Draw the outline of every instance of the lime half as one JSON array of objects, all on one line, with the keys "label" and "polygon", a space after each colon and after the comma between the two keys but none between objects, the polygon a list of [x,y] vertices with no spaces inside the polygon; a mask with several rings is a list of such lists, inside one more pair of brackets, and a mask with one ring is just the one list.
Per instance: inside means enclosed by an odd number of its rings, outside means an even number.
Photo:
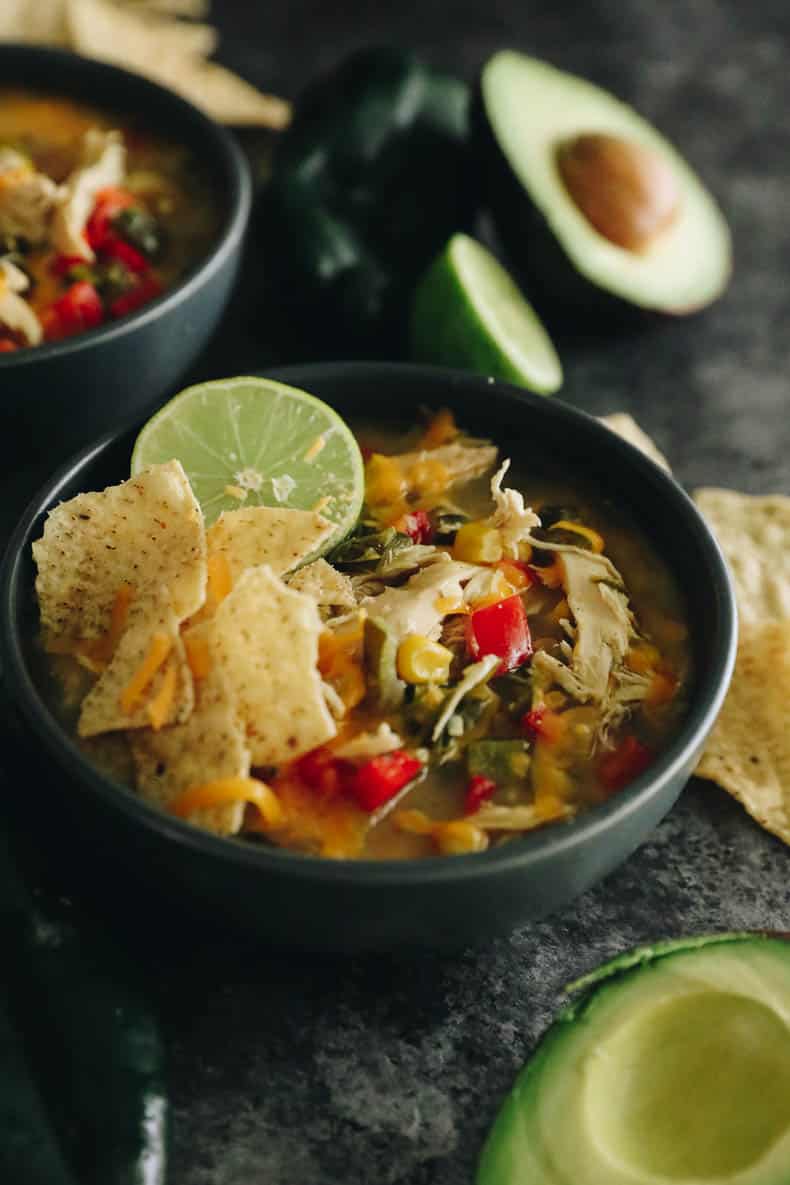
[{"label": "lime half", "polygon": [[554,393],[561,385],[563,376],[560,360],[544,326],[509,274],[487,249],[470,236],[459,233],[454,235],[419,282],[412,303],[410,333],[412,355],[416,360],[470,369],[476,372],[505,379],[543,394]]},{"label": "lime half", "polygon": [[177,459],[182,463],[209,526],[222,511],[252,506],[265,506],[318,511],[338,528],[320,550],[324,551],[339,541],[357,522],[364,496],[364,468],[359,448],[349,427],[332,408],[307,392],[262,377],[240,376],[193,385],[176,395],[145,424],[135,443],[130,467],[133,475],[151,465]]}]

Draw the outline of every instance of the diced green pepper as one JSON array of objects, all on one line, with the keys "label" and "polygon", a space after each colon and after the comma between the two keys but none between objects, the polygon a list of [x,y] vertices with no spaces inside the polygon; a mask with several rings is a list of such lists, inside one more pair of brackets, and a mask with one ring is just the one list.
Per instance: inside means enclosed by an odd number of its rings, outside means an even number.
[{"label": "diced green pepper", "polygon": [[405,692],[405,684],[397,675],[397,639],[385,621],[369,616],[365,623],[365,660],[368,673],[368,695],[377,708],[385,712],[393,711],[402,704]]},{"label": "diced green pepper", "polygon": [[472,742],[467,749],[467,758],[468,772],[470,776],[481,775],[492,780],[500,787],[523,781],[528,771],[530,758],[527,743],[519,739],[492,739]]}]

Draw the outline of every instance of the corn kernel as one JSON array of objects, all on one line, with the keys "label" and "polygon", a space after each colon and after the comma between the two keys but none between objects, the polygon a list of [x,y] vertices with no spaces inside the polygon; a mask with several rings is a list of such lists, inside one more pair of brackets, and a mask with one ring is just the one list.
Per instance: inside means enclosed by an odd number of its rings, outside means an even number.
[{"label": "corn kernel", "polygon": [[410,809],[397,812],[392,818],[398,829],[411,834],[424,835],[432,835],[434,828],[434,822],[422,811],[415,809]]},{"label": "corn kernel", "polygon": [[454,656],[450,650],[439,643],[417,634],[411,634],[401,642],[397,654],[397,668],[399,676],[409,684],[418,684],[436,682],[443,683],[448,680],[452,661]]},{"label": "corn kernel", "polygon": [[600,553],[604,550],[604,541],[602,536],[595,530],[582,524],[568,520],[560,520],[553,524],[553,528],[558,528],[579,534],[585,538],[590,542],[593,552]]},{"label": "corn kernel", "polygon": [[651,670],[655,670],[660,661],[660,653],[656,647],[649,643],[641,642],[631,647],[625,659],[626,666],[633,672],[643,674]]},{"label": "corn kernel", "polygon": [[407,483],[399,463],[395,458],[374,452],[366,464],[366,498],[368,503],[372,505],[397,504],[404,498],[407,491]]},{"label": "corn kernel", "polygon": [[485,564],[498,562],[502,557],[502,546],[500,534],[497,529],[482,521],[463,524],[457,532],[453,548],[454,559],[465,562]]},{"label": "corn kernel", "polygon": [[488,837],[482,829],[465,820],[453,820],[435,826],[433,831],[434,839],[439,850],[443,854],[463,854],[482,851],[488,847]]}]

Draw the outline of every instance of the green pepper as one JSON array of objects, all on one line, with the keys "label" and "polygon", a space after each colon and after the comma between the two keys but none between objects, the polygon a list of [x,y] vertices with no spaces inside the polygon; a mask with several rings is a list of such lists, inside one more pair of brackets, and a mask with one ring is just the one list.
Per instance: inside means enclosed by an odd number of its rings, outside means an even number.
[{"label": "green pepper", "polygon": [[521,740],[496,739],[476,741],[470,744],[467,750],[467,763],[470,776],[482,776],[493,781],[499,786],[504,786],[522,783],[526,776],[530,761],[527,742]]},{"label": "green pepper", "polygon": [[470,224],[478,201],[465,152],[468,127],[469,91],[464,82],[431,70],[411,54],[391,47],[360,51],[312,85],[297,104],[295,121],[279,143],[264,206],[264,227],[268,248],[265,258],[274,303],[289,314],[292,329],[322,353],[340,354],[359,347],[375,352],[389,352],[404,334],[409,294],[417,277],[453,231]]},{"label": "green pepper", "polygon": [[[60,907],[35,905],[0,832],[0,937],[8,970],[7,1000],[0,999],[0,1043],[4,1057],[4,1075],[0,1084],[0,1181],[23,1185],[76,1181],[83,1185],[163,1185],[165,1177],[167,1104],[163,1081],[163,1055],[158,1026],[134,980],[134,971],[104,933],[81,926],[78,930]],[[35,1147],[27,1172],[3,1172],[23,1157],[26,1146]]]}]

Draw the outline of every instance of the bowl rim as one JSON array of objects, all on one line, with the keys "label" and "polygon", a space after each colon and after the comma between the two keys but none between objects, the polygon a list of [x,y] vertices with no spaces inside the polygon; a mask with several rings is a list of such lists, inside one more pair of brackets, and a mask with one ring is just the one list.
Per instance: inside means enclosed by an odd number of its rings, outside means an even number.
[{"label": "bowl rim", "polygon": [[[53,68],[52,85],[40,86],[10,79],[2,84],[33,91],[40,90],[59,96],[57,70],[84,71],[87,87],[92,77],[100,85],[102,81],[120,83],[145,95],[168,111],[194,123],[204,139],[212,165],[222,163],[221,194],[226,206],[224,218],[208,251],[189,267],[178,281],[145,305],[121,318],[67,338],[8,353],[0,353],[0,375],[5,370],[20,370],[54,358],[72,357],[94,346],[118,341],[176,308],[220,272],[237,248],[247,226],[252,205],[252,181],[248,162],[240,146],[230,132],[181,95],[148,78],[116,65],[80,55],[62,48],[30,45],[16,42],[0,43],[0,65],[17,60],[23,63],[51,64]],[[84,100],[88,105],[112,111],[112,96],[106,103],[103,95],[96,104],[88,94]],[[167,138],[166,126],[162,134]]]},{"label": "bowl rim", "polygon": [[342,361],[271,368],[262,373],[276,381],[307,386],[311,379],[341,379],[348,374],[372,381],[384,373],[408,381],[443,378],[448,387],[447,403],[452,406],[453,388],[473,388],[509,403],[516,416],[534,410],[571,428],[581,422],[604,449],[626,458],[663,493],[675,512],[686,519],[711,575],[711,594],[719,612],[720,628],[708,666],[697,672],[695,692],[681,728],[651,766],[608,801],[588,808],[570,822],[545,827],[481,853],[410,860],[334,859],[244,843],[217,836],[168,815],[138,797],[133,790],[97,771],[49,711],[31,676],[15,624],[18,607],[25,595],[21,587],[21,570],[34,528],[66,483],[89,466],[141,421],[139,417],[109,432],[70,458],[37,492],[17,522],[0,567],[0,656],[3,677],[20,713],[55,761],[106,807],[198,856],[311,882],[327,881],[349,887],[364,885],[387,886],[446,883],[461,879],[481,880],[526,866],[540,866],[576,849],[637,813],[691,765],[722,706],[734,666],[737,641],[737,612],[732,581],[718,543],[691,499],[676,481],[638,449],[581,409],[536,395],[502,381],[452,369],[399,363]]}]

